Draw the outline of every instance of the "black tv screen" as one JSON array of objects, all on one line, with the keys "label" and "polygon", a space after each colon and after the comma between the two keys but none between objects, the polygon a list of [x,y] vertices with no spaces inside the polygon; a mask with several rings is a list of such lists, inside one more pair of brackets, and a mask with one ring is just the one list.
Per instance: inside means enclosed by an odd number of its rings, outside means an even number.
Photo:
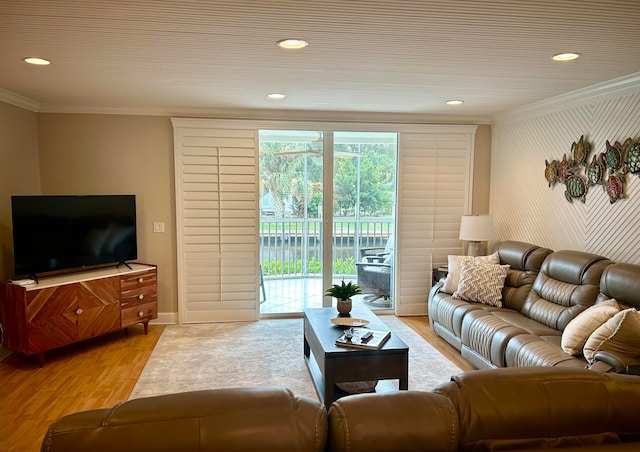
[{"label": "black tv screen", "polygon": [[135,195],[45,195],[41,196],[11,196],[13,233],[15,276],[32,275],[119,263],[137,259],[137,244]]}]

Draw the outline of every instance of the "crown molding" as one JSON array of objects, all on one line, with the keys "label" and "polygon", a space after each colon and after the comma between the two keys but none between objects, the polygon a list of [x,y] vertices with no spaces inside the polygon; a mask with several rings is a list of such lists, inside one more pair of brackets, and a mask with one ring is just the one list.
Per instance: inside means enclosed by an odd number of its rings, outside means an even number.
[{"label": "crown molding", "polygon": [[610,98],[621,97],[628,94],[637,93],[640,89],[640,71],[632,74],[614,79],[537,102],[492,116],[492,123],[495,125],[503,125],[528,119],[593,103],[606,98]]},{"label": "crown molding", "polygon": [[40,107],[40,103],[31,99],[13,92],[0,88],[0,102],[4,102],[27,110],[35,112],[39,112]]},{"label": "crown molding", "polygon": [[413,124],[489,124],[491,119],[487,116],[471,116],[437,115],[413,113],[395,113],[373,112],[302,110],[242,109],[199,109],[143,108],[75,106],[46,104],[40,106],[39,113],[99,114],[120,115],[134,115],[201,118],[214,119],[226,119],[291,121],[293,117],[295,121],[317,121],[321,122],[334,121],[346,123],[352,122],[356,123],[369,122]]}]

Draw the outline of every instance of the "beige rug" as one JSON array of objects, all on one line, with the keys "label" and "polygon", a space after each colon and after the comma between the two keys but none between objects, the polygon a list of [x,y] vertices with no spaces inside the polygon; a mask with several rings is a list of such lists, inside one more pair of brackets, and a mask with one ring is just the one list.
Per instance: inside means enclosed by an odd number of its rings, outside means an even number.
[{"label": "beige rug", "polygon": [[[137,398],[176,392],[232,387],[263,386],[283,386],[292,390],[294,394],[318,398],[303,356],[303,328],[302,319],[284,319],[246,322],[166,326],[130,397]],[[409,389],[428,391],[461,371],[410,328],[394,316],[382,316],[381,318],[393,332],[402,338],[409,347]]]}]

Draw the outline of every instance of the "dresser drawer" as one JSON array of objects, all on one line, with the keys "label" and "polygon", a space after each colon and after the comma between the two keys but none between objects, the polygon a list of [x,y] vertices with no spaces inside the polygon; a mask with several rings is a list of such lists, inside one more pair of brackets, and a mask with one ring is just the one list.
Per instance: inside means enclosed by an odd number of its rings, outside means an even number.
[{"label": "dresser drawer", "polygon": [[137,273],[134,275],[123,276],[121,279],[121,295],[120,299],[122,309],[152,302],[157,302],[157,273],[154,268],[148,271]]},{"label": "dresser drawer", "polygon": [[153,319],[157,318],[157,305],[154,301],[150,303],[141,304],[121,310],[121,327],[124,328],[142,322],[147,322]]}]

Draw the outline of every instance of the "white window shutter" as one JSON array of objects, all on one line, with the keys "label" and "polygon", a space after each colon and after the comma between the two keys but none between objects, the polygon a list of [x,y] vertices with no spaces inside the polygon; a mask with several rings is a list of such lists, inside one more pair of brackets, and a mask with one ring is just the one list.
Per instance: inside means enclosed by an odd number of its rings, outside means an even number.
[{"label": "white window shutter", "polygon": [[460,218],[463,214],[468,213],[470,202],[470,190],[472,186],[472,159],[475,128],[464,127],[459,130],[450,126],[447,133],[434,133],[404,132],[400,134],[398,189],[398,247],[400,251],[397,257],[396,282],[397,315],[423,315],[427,313],[427,298],[431,285],[433,268],[438,265],[446,264],[448,254],[462,254],[462,242],[458,239]]},{"label": "white window shutter", "polygon": [[216,128],[213,124],[199,120],[173,119],[174,133],[178,282],[178,300],[179,322],[186,323],[250,320],[257,320],[259,316],[258,280],[259,276],[258,209],[258,138],[255,129]]}]

